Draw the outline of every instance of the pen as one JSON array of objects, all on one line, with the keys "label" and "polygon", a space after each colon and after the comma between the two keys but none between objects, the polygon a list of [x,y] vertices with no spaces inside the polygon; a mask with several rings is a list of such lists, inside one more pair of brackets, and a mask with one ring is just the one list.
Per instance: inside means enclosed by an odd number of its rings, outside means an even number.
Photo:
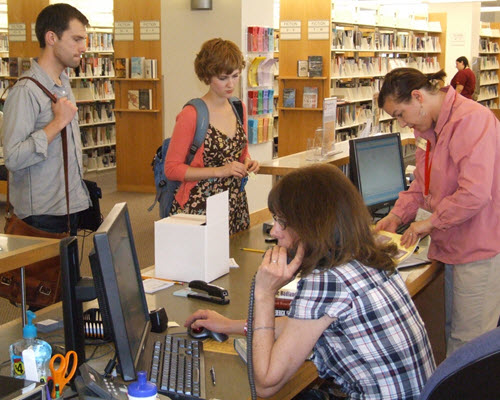
[{"label": "pen", "polygon": [[240,250],[245,251],[251,252],[262,253],[262,254],[266,252],[266,250],[259,249],[247,248],[240,248]]},{"label": "pen", "polygon": [[216,381],[215,370],[213,366],[210,369],[210,373],[213,385],[215,386],[216,385]]},{"label": "pen", "polygon": [[141,278],[144,279],[156,279],[161,281],[170,282],[176,284],[183,285],[184,283],[185,282],[176,281],[164,278],[155,277],[153,276],[141,275]]}]

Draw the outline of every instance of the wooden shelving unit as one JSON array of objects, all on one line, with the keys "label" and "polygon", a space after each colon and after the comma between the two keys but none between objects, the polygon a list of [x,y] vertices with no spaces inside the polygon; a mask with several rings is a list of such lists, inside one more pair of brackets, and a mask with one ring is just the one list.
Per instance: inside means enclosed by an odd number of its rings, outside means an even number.
[{"label": "wooden shelving unit", "polygon": [[[340,136],[342,130],[354,131],[360,128],[368,118],[372,118],[373,103],[373,94],[379,90],[384,76],[391,68],[399,66],[416,66],[408,60],[420,60],[428,61],[428,57],[433,57],[435,69],[424,68],[424,72],[434,72],[445,66],[446,28],[446,14],[429,14],[428,21],[440,21],[441,31],[422,28],[397,26],[402,22],[396,18],[377,21],[370,25],[363,21],[354,22],[349,19],[336,18],[331,0],[312,0],[308,3],[295,0],[281,0],[280,5],[280,21],[300,21],[300,39],[286,40],[280,26],[280,68],[279,143],[278,152],[280,157],[306,150],[307,138],[313,137],[314,130],[322,125],[322,113],[300,108],[284,108],[282,101],[284,88],[294,88],[296,92],[296,104],[300,106],[304,86],[318,86],[318,107],[315,111],[321,111],[323,98],[336,96],[339,100],[338,114],[345,113],[347,108],[352,118],[337,124],[338,140],[346,139]],[[397,47],[395,43],[387,47],[377,46],[372,42],[363,45],[356,43],[334,48],[332,32],[338,27],[357,33],[361,37],[374,37],[375,32],[393,37],[406,38],[408,43],[422,43],[426,47]],[[323,82],[319,83],[315,78],[298,78],[297,73],[297,60],[307,60],[310,55],[322,56],[323,62]],[[356,65],[366,64],[371,60],[382,60],[388,64],[390,59],[395,65],[383,71],[355,71],[349,75],[338,71],[339,58],[346,59]],[[328,37],[317,40],[309,39],[308,25],[311,21],[320,22],[328,31]],[[369,91],[359,90],[349,95],[341,89],[343,86],[357,88],[369,87]],[[440,48],[430,48],[428,44],[439,42]],[[405,65],[402,60],[407,60]]]},{"label": "wooden shelving unit", "polygon": [[[117,155],[117,187],[119,191],[155,192],[151,161],[158,147],[163,142],[162,78],[154,79],[135,79],[123,78],[115,79],[115,111],[117,136],[116,141]],[[142,2],[127,0],[114,0],[114,21],[133,21],[134,31],[134,39],[130,41],[114,41],[115,58],[129,58],[138,56],[157,60],[157,69],[159,75],[161,71],[161,42],[140,40],[140,21],[160,21],[161,9],[161,0],[149,0],[146,8]],[[153,110],[129,110],[127,106],[127,92],[134,89],[151,89],[153,94]]]}]

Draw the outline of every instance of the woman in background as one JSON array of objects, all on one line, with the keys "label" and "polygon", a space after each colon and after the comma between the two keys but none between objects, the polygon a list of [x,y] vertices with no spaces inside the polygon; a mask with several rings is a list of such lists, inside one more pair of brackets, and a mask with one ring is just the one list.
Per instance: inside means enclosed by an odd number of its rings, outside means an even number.
[{"label": "woman in background", "polygon": [[[276,220],[270,234],[278,240],[278,245],[266,252],[255,279],[255,308],[253,330],[253,355],[255,380],[258,396],[268,397],[277,392],[292,376],[312,353],[320,377],[333,381],[352,399],[416,399],[435,366],[431,349],[425,328],[405,285],[392,259],[396,251],[395,246],[377,244],[371,229],[371,217],[358,191],[337,167],[326,164],[318,164],[289,173],[280,179],[269,194],[268,205]],[[185,325],[194,328],[205,327],[213,331],[229,334],[245,334],[245,320],[230,320],[211,310],[199,310],[187,319]],[[296,296],[292,301],[288,317],[275,318],[275,297],[277,290],[290,281],[298,273],[301,278]]]},{"label": "woman in background", "polygon": [[458,71],[452,79],[450,84],[456,91],[456,92],[469,99],[472,99],[472,94],[473,96],[475,90],[476,80],[474,72],[469,68],[469,64],[468,60],[464,55],[456,59],[456,67]]},{"label": "woman in background", "polygon": [[427,257],[446,263],[445,282],[447,355],[451,353],[466,342],[496,327],[500,313],[500,123],[490,110],[479,104],[460,95],[450,86],[440,89],[434,85],[436,76],[428,76],[413,68],[398,68],[386,75],[378,99],[378,105],[397,120],[402,127],[408,126],[413,128],[416,141],[416,162],[415,179],[408,190],[399,194],[399,199],[389,214],[377,223],[376,228],[392,232],[402,223],[407,223],[414,220],[419,210],[421,217],[406,230],[401,239],[402,245],[414,245],[419,238],[429,234],[432,238]]},{"label": "woman in background", "polygon": [[209,112],[209,124],[203,145],[197,150],[190,165],[185,161],[194,138],[196,127],[196,109],[192,106],[187,106],[178,114],[165,162],[165,173],[168,179],[182,182],[175,196],[170,213],[206,214],[206,201],[209,196],[228,190],[229,194],[229,218],[230,234],[249,228],[249,215],[247,197],[244,189],[248,173],[258,171],[259,165],[257,161],[251,159],[248,149],[248,142],[246,134],[246,108],[243,106],[243,124],[239,123],[229,99],[233,96],[245,64],[241,51],[232,41],[215,38],[204,43],[194,62],[196,74],[200,80],[209,86],[208,92],[201,98],[206,104]]}]

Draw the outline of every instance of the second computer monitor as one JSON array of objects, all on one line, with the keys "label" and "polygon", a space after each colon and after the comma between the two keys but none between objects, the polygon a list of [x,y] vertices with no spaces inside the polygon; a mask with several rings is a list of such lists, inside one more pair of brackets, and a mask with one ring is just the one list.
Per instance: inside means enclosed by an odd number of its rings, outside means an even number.
[{"label": "second computer monitor", "polygon": [[394,204],[398,197],[400,192],[406,190],[406,184],[401,142],[399,133],[391,133],[350,140],[349,145],[350,150],[349,153],[350,158],[349,167],[350,178],[360,192],[366,204],[372,213]]}]

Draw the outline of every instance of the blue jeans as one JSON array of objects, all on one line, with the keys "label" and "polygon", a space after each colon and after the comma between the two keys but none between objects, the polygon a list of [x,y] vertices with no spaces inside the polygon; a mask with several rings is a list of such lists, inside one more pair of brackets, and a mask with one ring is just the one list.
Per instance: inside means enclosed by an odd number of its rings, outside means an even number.
[{"label": "blue jeans", "polygon": [[[23,221],[32,226],[38,229],[53,233],[60,233],[67,232],[67,216],[43,215],[35,215],[24,218]],[[74,213],[70,215],[70,236],[76,236],[78,228],[79,217],[80,213]]]}]

